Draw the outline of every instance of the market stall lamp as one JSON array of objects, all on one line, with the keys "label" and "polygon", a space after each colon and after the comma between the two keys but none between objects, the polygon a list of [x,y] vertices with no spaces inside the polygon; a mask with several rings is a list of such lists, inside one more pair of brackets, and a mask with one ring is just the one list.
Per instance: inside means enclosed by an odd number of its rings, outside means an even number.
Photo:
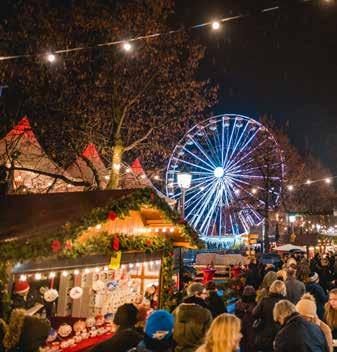
[{"label": "market stall lamp", "polygon": [[62,276],[67,277],[68,276],[68,272],[67,271],[63,271],[62,274]]},{"label": "market stall lamp", "polygon": [[49,278],[55,278],[56,277],[56,273],[55,272],[51,272],[49,275]]},{"label": "market stall lamp", "polygon": [[74,275],[79,275],[80,271],[77,269],[74,270]]},{"label": "market stall lamp", "polygon": [[36,273],[35,275],[35,279],[37,280],[41,280],[42,275],[40,273]]},{"label": "market stall lamp", "polygon": [[22,281],[26,281],[27,280],[27,276],[23,274],[21,275],[20,276],[19,280]]},{"label": "market stall lamp", "polygon": [[325,181],[328,185],[329,184],[331,183],[331,179],[330,178],[326,178]]},{"label": "market stall lamp", "polygon": [[294,190],[294,186],[293,185],[289,185],[288,187],[287,185],[287,189],[290,191],[293,191]]},{"label": "market stall lamp", "polygon": [[310,185],[312,182],[309,178],[306,182],[307,185]]}]

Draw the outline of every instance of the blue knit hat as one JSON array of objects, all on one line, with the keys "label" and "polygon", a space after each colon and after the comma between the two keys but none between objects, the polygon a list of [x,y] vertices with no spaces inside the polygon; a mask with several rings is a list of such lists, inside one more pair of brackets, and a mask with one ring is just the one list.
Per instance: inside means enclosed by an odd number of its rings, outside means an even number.
[{"label": "blue knit hat", "polygon": [[166,340],[172,337],[173,331],[174,322],[173,315],[164,310],[157,310],[151,314],[148,318],[146,322],[145,329],[145,333],[150,339],[155,340],[161,341],[162,340]]}]

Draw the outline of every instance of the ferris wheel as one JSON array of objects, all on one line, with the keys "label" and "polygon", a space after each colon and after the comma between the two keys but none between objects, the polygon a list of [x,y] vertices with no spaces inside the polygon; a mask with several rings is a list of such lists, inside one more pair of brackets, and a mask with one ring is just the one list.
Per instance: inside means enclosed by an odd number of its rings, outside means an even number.
[{"label": "ferris wheel", "polygon": [[233,114],[226,114],[212,117],[196,125],[188,131],[175,148],[169,162],[166,173],[166,190],[169,197],[177,200],[181,198],[182,191],[177,182],[179,173],[188,173],[193,176],[190,187],[184,191],[184,199],[185,219],[197,230],[203,239],[220,239],[248,233],[252,227],[257,226],[263,221],[264,213],[276,207],[279,201],[284,173],[283,155],[274,137],[262,124],[255,120],[245,116]]}]

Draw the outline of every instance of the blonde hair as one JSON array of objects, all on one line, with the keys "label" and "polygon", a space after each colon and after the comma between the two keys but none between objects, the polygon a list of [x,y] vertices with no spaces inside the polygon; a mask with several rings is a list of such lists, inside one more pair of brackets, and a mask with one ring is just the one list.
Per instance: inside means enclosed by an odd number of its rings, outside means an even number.
[{"label": "blonde hair", "polygon": [[270,293],[281,294],[281,295],[286,296],[286,287],[284,282],[280,280],[277,280],[273,282],[270,287],[269,290]]},{"label": "blonde hair", "polygon": [[284,321],[284,320],[291,315],[296,312],[296,308],[294,304],[287,300],[281,300],[274,306],[273,313],[273,317],[276,322],[281,322],[282,325]]},{"label": "blonde hair", "polygon": [[14,348],[19,342],[21,336],[24,323],[25,315],[26,311],[23,309],[15,309],[11,312],[10,319],[3,341],[3,345],[7,351],[8,350]]},{"label": "blonde hair", "polygon": [[[330,306],[329,300],[325,305],[325,320],[328,325],[331,329],[333,329],[337,327],[337,311]],[[331,294],[333,294],[337,296],[337,290],[336,288],[329,291],[329,298]]]},{"label": "blonde hair", "polygon": [[204,345],[200,347],[200,351],[211,352],[231,352],[235,350],[242,336],[240,331],[241,329],[241,323],[240,319],[235,316],[231,314],[224,313],[217,317],[212,323],[206,335]]}]

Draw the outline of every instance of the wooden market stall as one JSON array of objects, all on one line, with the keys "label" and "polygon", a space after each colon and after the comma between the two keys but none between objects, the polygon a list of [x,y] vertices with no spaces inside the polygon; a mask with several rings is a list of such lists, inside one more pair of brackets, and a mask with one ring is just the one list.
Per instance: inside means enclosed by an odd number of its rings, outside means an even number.
[{"label": "wooden market stall", "polygon": [[[39,195],[13,195],[3,198],[0,204],[0,227],[1,277],[11,282],[27,281],[30,287],[38,290],[51,320],[60,323],[83,319],[91,320],[95,318],[114,314],[118,307],[124,303],[142,303],[146,297],[155,306],[166,307],[173,291],[172,275],[173,247],[196,247],[202,245],[197,235],[179,216],[170,206],[151,189],[138,189],[68,193],[58,193]],[[159,301],[157,305],[153,301],[157,293]],[[106,332],[102,329],[97,331]]]}]

